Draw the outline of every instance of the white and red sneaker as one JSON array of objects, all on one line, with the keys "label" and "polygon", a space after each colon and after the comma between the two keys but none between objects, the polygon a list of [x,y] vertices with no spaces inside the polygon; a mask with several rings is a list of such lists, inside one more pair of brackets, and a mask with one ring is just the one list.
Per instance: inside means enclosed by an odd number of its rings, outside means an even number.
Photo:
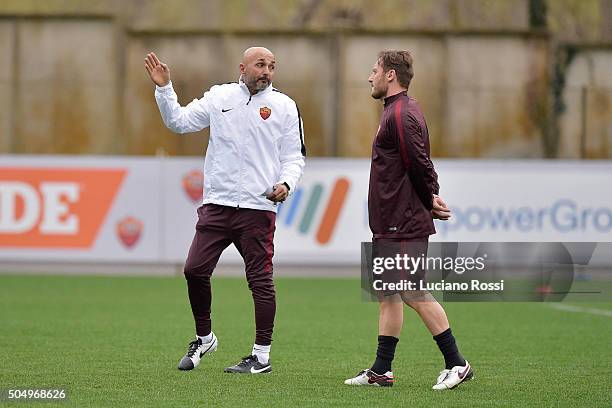
[{"label": "white and red sneaker", "polygon": [[393,373],[389,371],[382,375],[376,373],[369,369],[367,369],[359,372],[355,377],[345,380],[343,384],[350,385],[356,385],[377,386],[388,387],[393,386],[394,380]]},{"label": "white and red sneaker", "polygon": [[436,383],[432,388],[435,390],[442,390],[453,389],[463,382],[470,380],[473,376],[473,371],[469,363],[466,361],[464,366],[455,366],[450,369],[446,369],[441,371]]}]

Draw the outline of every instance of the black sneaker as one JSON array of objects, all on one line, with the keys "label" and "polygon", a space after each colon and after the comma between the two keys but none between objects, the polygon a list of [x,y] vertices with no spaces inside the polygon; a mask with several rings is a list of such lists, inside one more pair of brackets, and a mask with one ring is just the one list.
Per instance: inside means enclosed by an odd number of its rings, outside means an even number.
[{"label": "black sneaker", "polygon": [[211,341],[207,343],[203,343],[199,338],[189,343],[187,352],[184,356],[179,363],[178,370],[191,370],[198,366],[202,357],[207,354],[216,351],[218,345],[218,341],[216,337],[213,332]]},{"label": "black sneaker", "polygon": [[259,362],[256,356],[251,355],[243,358],[241,362],[236,365],[229,367],[225,368],[223,372],[230,373],[242,373],[253,374],[268,373],[272,371],[270,360],[267,364],[263,364]]}]

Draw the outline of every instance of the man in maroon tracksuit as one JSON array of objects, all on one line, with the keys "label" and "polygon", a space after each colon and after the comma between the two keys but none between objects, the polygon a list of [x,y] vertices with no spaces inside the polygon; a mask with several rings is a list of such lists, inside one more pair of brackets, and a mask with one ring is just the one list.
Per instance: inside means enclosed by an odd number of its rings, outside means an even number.
[{"label": "man in maroon tracksuit", "polygon": [[[424,116],[416,100],[406,94],[413,75],[413,63],[411,54],[406,51],[383,51],[379,55],[369,78],[372,98],[384,100],[384,109],[379,128],[373,143],[368,202],[370,227],[373,233],[374,251],[384,251],[390,248],[404,248],[402,252],[414,257],[427,252],[428,237],[435,233],[433,218],[446,220],[452,215],[443,200],[437,196],[439,189],[436,172],[430,158],[429,136]],[[451,389],[473,376],[472,368],[459,352],[444,309],[427,291],[385,291],[378,296],[380,301],[378,348],[375,362],[372,367],[345,381],[346,385],[363,385],[392,386],[394,381],[391,365],[403,323],[403,304],[405,303],[417,312],[431,333],[444,357],[446,368],[440,373],[433,390]]]}]

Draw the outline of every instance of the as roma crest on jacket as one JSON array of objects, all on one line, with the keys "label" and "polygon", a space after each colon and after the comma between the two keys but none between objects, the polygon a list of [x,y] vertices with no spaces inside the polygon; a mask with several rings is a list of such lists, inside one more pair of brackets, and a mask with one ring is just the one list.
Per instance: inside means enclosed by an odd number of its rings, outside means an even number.
[{"label": "as roma crest on jacket", "polygon": [[138,241],[141,235],[143,228],[143,223],[136,218],[129,216],[124,218],[117,223],[117,233],[122,243],[128,248],[132,248]]},{"label": "as roma crest on jacket", "polygon": [[270,108],[266,107],[261,107],[260,110],[260,116],[265,120],[269,118],[272,112]]}]

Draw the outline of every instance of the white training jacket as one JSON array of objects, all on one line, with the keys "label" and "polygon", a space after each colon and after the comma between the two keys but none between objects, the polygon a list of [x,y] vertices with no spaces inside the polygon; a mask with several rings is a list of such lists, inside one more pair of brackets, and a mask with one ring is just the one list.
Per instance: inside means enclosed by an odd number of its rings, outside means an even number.
[{"label": "white training jacket", "polygon": [[292,194],[303,172],[305,151],[302,131],[303,125],[296,103],[286,95],[270,86],[252,96],[245,84],[241,82],[213,86],[199,99],[195,99],[185,107],[180,106],[171,83],[163,87],[156,87],[155,96],[164,124],[175,133],[195,132],[210,126],[210,138],[204,162],[204,193],[203,204],[212,203],[226,206],[276,211],[276,205],[265,197],[264,193],[277,183],[287,183]]}]

